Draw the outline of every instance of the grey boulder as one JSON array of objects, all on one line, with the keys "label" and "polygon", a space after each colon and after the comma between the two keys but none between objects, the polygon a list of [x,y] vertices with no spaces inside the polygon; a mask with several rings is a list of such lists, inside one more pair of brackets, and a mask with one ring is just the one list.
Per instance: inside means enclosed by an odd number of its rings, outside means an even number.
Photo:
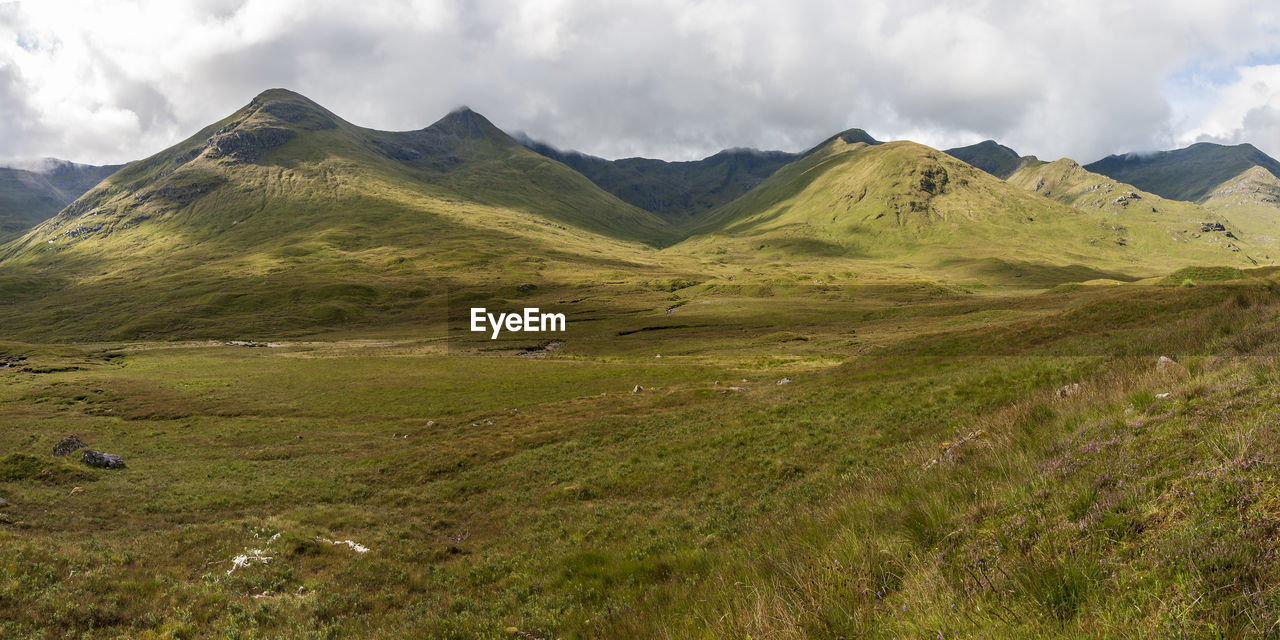
[{"label": "grey boulder", "polygon": [[124,468],[125,464],[122,458],[118,455],[101,452],[95,450],[87,449],[82,452],[82,459],[85,464],[95,467],[111,469]]},{"label": "grey boulder", "polygon": [[68,455],[76,450],[87,447],[75,434],[71,434],[54,445],[53,450],[53,455],[59,457]]}]

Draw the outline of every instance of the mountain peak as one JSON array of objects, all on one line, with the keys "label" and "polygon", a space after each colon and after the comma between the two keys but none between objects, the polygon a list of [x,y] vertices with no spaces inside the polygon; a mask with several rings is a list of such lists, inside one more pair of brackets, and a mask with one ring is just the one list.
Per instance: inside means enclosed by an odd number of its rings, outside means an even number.
[{"label": "mountain peak", "polygon": [[303,101],[315,103],[303,95],[288,89],[282,88],[270,88],[259,93],[252,101],[265,104],[265,103],[285,101],[291,102],[296,101]]},{"label": "mountain peak", "polygon": [[865,130],[858,128],[851,128],[837,134],[834,138],[838,138],[847,143],[853,144],[861,142],[870,145],[877,145],[882,143],[869,135]]},{"label": "mountain peak", "polygon": [[257,95],[246,108],[252,111],[245,118],[251,118],[257,114],[263,114],[269,118],[275,120],[277,125],[306,130],[319,130],[336,128],[341,120],[322,106],[308,98],[291,90],[280,88],[273,88],[264,91]]},{"label": "mountain peak", "polygon": [[1023,159],[1014,150],[989,139],[972,145],[943,150],[948,154],[969,164],[974,167],[1000,178],[1006,178],[1014,173],[1023,163]]},{"label": "mountain peak", "polygon": [[428,129],[465,139],[486,138],[497,136],[504,138],[510,138],[487,119],[487,118],[464,105],[453,110],[436,122],[431,125]]}]

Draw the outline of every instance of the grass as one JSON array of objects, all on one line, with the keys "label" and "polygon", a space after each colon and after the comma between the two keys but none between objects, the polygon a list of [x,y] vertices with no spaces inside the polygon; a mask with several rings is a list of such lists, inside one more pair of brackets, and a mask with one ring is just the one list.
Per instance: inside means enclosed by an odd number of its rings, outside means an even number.
[{"label": "grass", "polygon": [[[0,627],[8,637],[511,637],[626,637],[810,637],[961,634],[968,638],[1050,634],[1096,637],[1178,628],[1241,635],[1271,628],[1240,616],[1252,597],[1271,607],[1265,539],[1269,442],[1270,387],[1280,372],[1269,359],[1216,360],[1181,354],[1192,374],[1160,373],[1149,355],[1086,354],[1064,344],[1143,338],[1151,350],[1239,355],[1268,352],[1276,302],[1244,281],[1185,289],[1131,285],[1045,296],[986,296],[904,286],[823,291],[809,287],[751,297],[694,284],[674,292],[686,302],[668,316],[670,291],[603,295],[570,317],[591,317],[543,359],[513,357],[525,344],[444,340],[444,326],[344,330],[264,349],[199,342],[140,342],[46,347],[11,343],[3,350],[31,369],[1,369],[0,437],[0,495],[14,504],[0,511]],[[124,456],[129,468],[106,472],[50,457],[52,443],[74,431],[92,447]],[[999,355],[955,350],[956,336],[1007,335],[1059,321],[1071,329],[1049,341],[1013,339]],[[1121,324],[1077,323],[1072,315],[1099,303],[1148,310]],[[1058,400],[1057,388],[1081,381],[1084,394]],[[1224,336],[1208,328],[1225,322],[1254,329]],[[1206,498],[1191,510],[1176,506],[1193,490]],[[234,556],[270,557],[233,568]],[[618,334],[662,323],[680,328]]]},{"label": "grass", "polygon": [[[1280,282],[1216,235],[1182,231],[1201,209],[1126,206],[1088,190],[1096,178],[1061,161],[1030,166],[1006,182],[911,142],[870,145],[862,132],[843,133],[714,212],[693,237],[508,139],[476,114],[458,111],[424,131],[390,134],[353,127],[297,95],[274,91],[187,141],[117,173],[76,206],[5,248],[0,267],[0,425],[0,603],[0,637],[305,638],[650,638],[1276,636],[1275,474]],[[463,329],[469,308],[534,307],[568,315],[566,334],[481,339]],[[70,432],[129,465],[109,472],[51,456],[51,446]],[[1015,183],[1045,177],[1059,190],[1045,198]],[[263,145],[238,148],[228,126]]]}]

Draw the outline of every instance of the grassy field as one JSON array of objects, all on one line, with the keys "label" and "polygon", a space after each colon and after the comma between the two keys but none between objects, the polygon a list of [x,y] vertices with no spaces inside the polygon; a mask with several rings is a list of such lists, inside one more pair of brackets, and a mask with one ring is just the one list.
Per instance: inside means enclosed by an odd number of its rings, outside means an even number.
[{"label": "grassy field", "polygon": [[[520,338],[487,345],[428,317],[372,329],[358,325],[256,347],[197,341],[40,345],[4,343],[0,378],[0,467],[0,562],[0,636],[19,638],[316,638],[1109,637],[1272,637],[1280,610],[1273,550],[1280,494],[1274,485],[1279,288],[1268,270],[1225,270],[1184,285],[1071,286],[1055,293],[975,292],[940,285],[672,284],[590,290],[570,306],[564,291],[535,291],[529,301],[569,305],[574,323],[557,348]],[[126,470],[98,470],[49,453],[68,432],[127,461]],[[1161,354],[1179,363],[1158,368]]]},{"label": "grassy field", "polygon": [[[120,171],[0,253],[0,577],[0,638],[737,638],[1280,637],[1280,593],[1274,553],[1280,498],[1274,486],[1279,270],[1269,266],[1266,181],[1237,182],[1214,203],[1252,216],[1244,226],[1209,219],[1215,209],[1144,194],[1066,161],[1026,164],[1006,182],[930,148],[847,131],[696,220],[658,217],[603,191],[576,172],[519,145],[477,114],[459,110],[424,130],[390,133],[356,127],[296,94],[273,90],[186,141]],[[565,333],[481,338],[464,328],[471,306],[506,311],[531,306],[568,316]],[[51,455],[54,443],[74,432],[92,448],[123,456],[127,468],[107,471]],[[717,198],[763,176],[730,162],[703,175]]]}]

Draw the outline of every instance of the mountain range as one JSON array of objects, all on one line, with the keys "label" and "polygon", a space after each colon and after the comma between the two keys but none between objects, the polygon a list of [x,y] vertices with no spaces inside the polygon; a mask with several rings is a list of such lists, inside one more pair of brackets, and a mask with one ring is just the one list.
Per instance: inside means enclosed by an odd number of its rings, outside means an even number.
[{"label": "mountain range", "polygon": [[0,167],[0,238],[5,238],[23,232],[55,214],[123,165],[94,166],[47,158],[27,168]]},{"label": "mountain range", "polygon": [[1161,154],[1115,156],[1084,166],[1067,159],[1046,163],[991,141],[942,151],[907,141],[882,143],[859,129],[844,130],[803,153],[730,149],[698,161],[607,160],[508,135],[476,112],[462,107],[420,131],[386,132],[355,126],[297,93],[274,88],[175,146],[119,168],[63,164],[43,172],[8,170],[2,220],[14,230],[39,222],[0,248],[0,297],[10,306],[2,328],[16,335],[41,332],[87,338],[295,331],[361,322],[414,321],[442,302],[441,292],[538,282],[569,286],[603,282],[727,282],[937,280],[972,287],[1008,286],[1046,288],[1069,282],[1137,280],[1191,265],[1247,266],[1271,262],[1279,247],[1280,165],[1253,147],[1204,144]]}]

